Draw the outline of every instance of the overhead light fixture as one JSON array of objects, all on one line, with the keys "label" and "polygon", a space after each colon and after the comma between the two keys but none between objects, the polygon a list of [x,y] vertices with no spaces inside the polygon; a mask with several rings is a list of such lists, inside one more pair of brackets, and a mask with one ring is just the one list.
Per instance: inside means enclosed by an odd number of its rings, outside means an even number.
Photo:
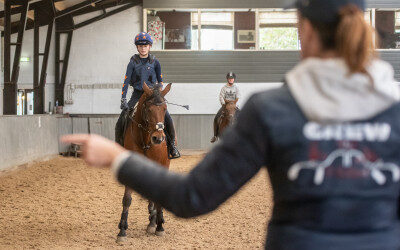
[{"label": "overhead light fixture", "polygon": [[30,57],[20,57],[20,62],[30,62]]}]

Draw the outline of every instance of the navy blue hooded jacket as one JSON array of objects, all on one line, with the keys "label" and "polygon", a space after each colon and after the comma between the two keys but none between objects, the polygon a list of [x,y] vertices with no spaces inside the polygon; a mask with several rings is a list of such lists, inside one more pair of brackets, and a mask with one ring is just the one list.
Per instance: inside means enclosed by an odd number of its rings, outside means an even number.
[{"label": "navy blue hooded jacket", "polygon": [[132,56],[126,70],[125,78],[124,83],[122,89],[122,98],[126,98],[126,93],[127,95],[129,85],[131,85],[135,90],[139,91],[143,91],[143,84],[145,81],[147,85],[151,86],[158,81],[159,83],[163,82],[163,76],[161,70],[161,66],[158,60],[154,56],[150,54],[147,58],[142,58],[137,54]]}]

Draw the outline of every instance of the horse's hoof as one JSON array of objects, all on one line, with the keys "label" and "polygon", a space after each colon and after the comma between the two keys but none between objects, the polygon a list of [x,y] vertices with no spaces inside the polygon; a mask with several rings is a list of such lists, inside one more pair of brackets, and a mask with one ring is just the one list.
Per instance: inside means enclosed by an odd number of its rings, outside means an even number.
[{"label": "horse's hoof", "polygon": [[155,231],[155,235],[158,236],[163,236],[165,233],[165,231]]},{"label": "horse's hoof", "polygon": [[116,242],[117,243],[121,244],[127,241],[127,237],[125,236],[118,236]]},{"label": "horse's hoof", "polygon": [[154,226],[148,225],[147,227],[147,231],[146,229],[147,233],[152,234],[156,233],[156,227]]}]

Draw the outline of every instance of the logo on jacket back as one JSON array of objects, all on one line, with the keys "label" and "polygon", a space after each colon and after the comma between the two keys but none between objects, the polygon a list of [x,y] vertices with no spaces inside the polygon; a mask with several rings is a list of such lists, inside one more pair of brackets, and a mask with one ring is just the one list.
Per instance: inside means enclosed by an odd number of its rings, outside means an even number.
[{"label": "logo on jacket back", "polygon": [[368,141],[372,142],[375,141],[380,142],[387,141],[390,135],[391,131],[391,126],[386,123],[371,123],[349,124],[344,124],[322,125],[314,122],[310,122],[305,125],[303,129],[303,133],[306,138],[313,141],[322,141],[333,140],[340,141],[344,140],[349,141]]},{"label": "logo on jacket back", "polygon": [[[394,163],[386,162],[379,158],[370,150],[366,148],[361,149],[356,147],[350,147],[350,141],[357,142],[363,141],[376,142],[383,142],[388,140],[392,129],[388,123],[371,123],[349,124],[326,125],[310,122],[305,125],[303,129],[304,136],[311,141],[316,141],[313,145],[318,145],[318,141],[335,141],[346,146],[337,149],[329,153],[322,152],[316,159],[296,163],[289,168],[288,175],[289,180],[294,181],[300,177],[300,171],[309,170],[315,171],[313,181],[315,185],[321,185],[328,174],[337,178],[367,178],[371,177],[377,184],[383,185],[387,182],[387,178],[384,172],[391,173],[393,182],[400,182],[400,167]],[[310,155],[315,155],[315,151],[319,150],[318,146],[314,147],[310,146]],[[328,155],[322,158],[321,155]]]}]

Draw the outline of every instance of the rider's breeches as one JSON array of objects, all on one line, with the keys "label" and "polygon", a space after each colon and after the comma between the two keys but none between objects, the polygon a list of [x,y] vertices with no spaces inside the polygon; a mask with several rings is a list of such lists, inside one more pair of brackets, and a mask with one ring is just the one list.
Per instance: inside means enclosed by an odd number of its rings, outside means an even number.
[{"label": "rider's breeches", "polygon": [[145,92],[141,91],[135,89],[128,103],[129,109],[134,108],[134,107],[137,103],[143,94]]}]

